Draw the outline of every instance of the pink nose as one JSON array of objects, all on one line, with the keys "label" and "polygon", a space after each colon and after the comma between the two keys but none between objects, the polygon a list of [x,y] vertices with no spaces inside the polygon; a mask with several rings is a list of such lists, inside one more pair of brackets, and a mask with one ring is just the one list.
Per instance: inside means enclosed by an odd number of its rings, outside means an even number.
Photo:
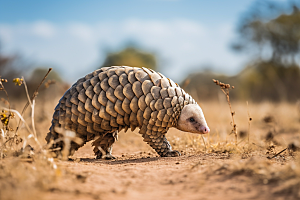
[{"label": "pink nose", "polygon": [[200,131],[204,134],[211,132],[210,131],[209,127],[205,126],[201,126]]}]

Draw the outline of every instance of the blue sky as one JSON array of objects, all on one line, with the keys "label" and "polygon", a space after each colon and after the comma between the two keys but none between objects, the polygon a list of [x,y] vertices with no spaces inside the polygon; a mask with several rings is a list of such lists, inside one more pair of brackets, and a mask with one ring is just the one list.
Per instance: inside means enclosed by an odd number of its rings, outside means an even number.
[{"label": "blue sky", "polygon": [[2,22],[15,23],[22,22],[30,22],[38,19],[42,19],[61,23],[73,21],[88,23],[96,23],[102,20],[117,20],[119,21],[125,18],[134,18],[159,20],[164,19],[185,18],[192,19],[196,21],[205,21],[208,23],[214,23],[222,21],[235,20],[238,14],[247,8],[254,0],[215,0],[211,1],[201,0],[105,0],[94,0],[82,1],[76,0],[72,1],[68,0],[54,1],[46,1],[34,0],[18,1],[14,0],[6,1],[1,0],[1,6],[0,10],[2,14],[1,19]]},{"label": "blue sky", "polygon": [[159,61],[160,71],[167,76],[179,82],[189,73],[195,70],[200,70],[209,66],[216,72],[234,74],[243,68],[247,62],[246,56],[233,52],[230,48],[230,44],[236,37],[236,30],[237,23],[242,15],[256,1],[252,0],[156,0],[94,0],[84,1],[74,0],[70,1],[62,0],[47,1],[35,0],[18,1],[14,0],[6,1],[0,0],[0,39],[2,46],[2,52],[7,54],[18,53],[24,56],[38,66],[47,66],[54,67],[67,81],[71,82],[93,70],[103,62],[105,49],[118,50],[130,41],[157,54]]}]

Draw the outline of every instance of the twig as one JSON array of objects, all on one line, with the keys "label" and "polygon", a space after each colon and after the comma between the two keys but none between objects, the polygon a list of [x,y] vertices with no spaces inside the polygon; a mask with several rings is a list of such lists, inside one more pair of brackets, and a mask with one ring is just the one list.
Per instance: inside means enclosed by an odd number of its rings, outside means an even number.
[{"label": "twig", "polygon": [[250,126],[252,119],[250,116],[249,108],[248,103],[248,101],[246,101],[247,105],[248,120],[248,152],[249,150],[250,142],[249,144],[250,138]]},{"label": "twig", "polygon": [[35,100],[34,98],[31,105],[32,109],[32,113],[31,117],[32,121],[32,127],[35,137],[37,137],[35,126],[34,117],[34,115],[35,111],[34,113],[35,104]]},{"label": "twig", "polygon": [[225,94],[227,102],[229,106],[232,120],[231,122],[232,128],[232,130],[230,134],[233,133],[234,133],[235,137],[235,145],[237,145],[237,125],[235,123],[234,119],[235,111],[232,110],[232,108],[229,95],[229,90],[230,88],[234,89],[234,86],[231,87],[230,84],[226,84],[214,79],[213,78],[213,82],[220,86],[222,92]]},{"label": "twig", "polygon": [[262,149],[264,149],[264,147],[260,146],[261,145],[255,144],[253,141],[252,144],[257,146]]},{"label": "twig", "polygon": [[246,139],[243,139],[236,144],[238,145],[244,141]]},{"label": "twig", "polygon": [[272,159],[280,154],[288,149],[289,148],[286,148],[284,149],[278,153],[271,157],[269,156],[266,158],[271,159]]},{"label": "twig", "polygon": [[22,77],[23,78],[23,82],[25,89],[28,101],[30,105],[32,110],[31,114],[32,126],[33,133],[35,137],[37,137],[35,128],[34,117],[34,113],[35,99],[30,100],[32,99],[30,99],[28,90],[27,85],[24,78]]},{"label": "twig", "polygon": [[25,125],[25,126],[30,134],[31,132],[32,134],[32,132],[29,127],[28,125],[22,116],[17,110],[11,109],[10,110],[5,108],[2,109],[8,111],[15,113]]},{"label": "twig", "polygon": [[202,165],[201,161],[198,162],[194,165],[191,167],[191,171],[192,170],[197,167],[197,166]]},{"label": "twig", "polygon": [[[42,79],[40,83],[33,94],[31,98],[28,98],[28,100],[21,113],[21,115],[22,117],[24,113],[31,102],[29,101],[31,101],[37,96],[38,92],[38,91],[40,87],[43,83],[49,74],[51,72],[52,68],[49,68],[48,72],[46,74],[43,79]],[[17,126],[16,130],[17,132],[20,126],[21,120],[19,120],[18,126]]]},{"label": "twig", "polygon": [[205,149],[205,153],[206,151],[206,145],[203,135],[201,135],[204,145]]},{"label": "twig", "polygon": [[8,94],[3,84],[3,82],[7,82],[7,79],[1,79],[1,76],[0,79],[0,87],[1,85],[0,89],[4,91],[6,95],[9,108],[10,111],[10,107],[11,108]]}]

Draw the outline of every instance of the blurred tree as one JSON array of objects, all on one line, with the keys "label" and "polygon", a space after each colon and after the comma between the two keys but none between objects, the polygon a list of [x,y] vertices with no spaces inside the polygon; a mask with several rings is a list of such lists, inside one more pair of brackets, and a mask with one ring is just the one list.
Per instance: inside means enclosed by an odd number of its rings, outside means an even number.
[{"label": "blurred tree", "polygon": [[[283,5],[279,3],[275,3],[270,1],[258,1],[250,11],[242,19],[238,27],[238,31],[240,36],[239,40],[233,44],[233,48],[238,51],[252,50],[261,54],[268,51],[271,53],[270,60],[277,62],[287,62],[294,65],[296,56],[300,56],[300,16],[299,5],[295,2],[289,2]],[[285,8],[289,8],[292,12],[288,14],[283,13]]]},{"label": "blurred tree", "polygon": [[1,44],[0,47],[0,76],[3,78],[9,79],[13,77],[15,78],[22,70],[19,67],[18,69],[19,64],[20,66],[21,60],[20,56],[14,55],[4,55],[1,51]]},{"label": "blurred tree", "polygon": [[300,98],[299,88],[300,86],[300,70],[299,66],[300,50],[300,20],[299,1],[287,1],[283,2],[265,1],[257,1],[254,5],[243,17],[238,27],[239,39],[233,45],[233,49],[239,52],[253,52],[260,57],[252,61],[250,65],[237,76],[237,90],[239,98],[246,99],[251,99],[255,101],[269,100],[274,101],[280,101],[284,100],[291,101],[295,101]]},{"label": "blurred tree", "polygon": [[[8,80],[8,83],[3,83],[6,90],[11,100],[18,100],[21,98],[26,98],[26,94],[23,86],[16,86],[13,82],[13,78],[18,78],[25,77],[25,79],[30,95],[32,95],[34,91],[37,87],[44,76],[47,72],[49,68],[38,68],[34,69],[31,75],[27,72],[32,70],[32,66],[29,65],[28,62],[18,55],[4,55],[1,51],[0,47],[0,77]],[[64,85],[61,78],[57,72],[52,71],[47,78],[44,83],[48,82],[48,86],[55,82],[62,83],[59,85],[64,87],[62,88],[57,88],[52,90],[50,97],[56,97],[53,94],[59,93],[59,95],[63,94],[67,87],[65,83]],[[0,91],[0,99],[2,98],[7,99],[5,93]],[[41,87],[40,92],[45,88],[46,87]]]},{"label": "blurred tree", "polygon": [[[63,81],[60,75],[54,70],[52,70],[47,77],[44,82],[42,86],[39,90],[39,95],[43,96],[44,99],[44,95],[48,95],[47,97],[48,99],[55,98],[62,95],[69,87],[69,85],[63,82]],[[38,67],[33,70],[30,77],[27,79],[27,83],[28,89],[30,94],[34,94],[33,93],[40,83],[48,71],[49,68],[45,67]],[[55,84],[55,87],[48,87],[53,84]]]},{"label": "blurred tree", "polygon": [[[207,71],[205,72],[194,72],[188,75],[187,77],[180,85],[185,91],[192,95],[195,100],[197,101],[210,100],[208,101],[218,100],[222,99],[223,101],[224,96],[219,88],[213,83],[212,79],[216,79],[226,83],[229,83],[235,85],[236,81],[236,78],[214,73],[212,72]],[[237,99],[236,98],[237,93],[232,93],[231,97],[230,95],[231,100]]]},{"label": "blurred tree", "polygon": [[[14,78],[21,77],[29,67],[28,63],[23,60],[21,56],[17,55],[6,55],[2,53],[1,44],[0,42],[0,77],[8,80],[8,82],[3,84],[9,96],[18,97],[19,97],[24,94],[24,98],[25,97],[25,93],[20,92],[20,88],[16,87],[14,83],[12,82]],[[0,98],[2,98],[6,99],[6,97],[5,93],[0,91]]]},{"label": "blurred tree", "polygon": [[[39,67],[34,69],[31,75],[30,80],[38,82],[40,82],[42,79],[46,74],[47,73],[49,68],[43,67]],[[55,80],[57,82],[62,82],[62,80],[60,76],[56,71],[52,70],[51,73],[50,72],[46,80],[46,81],[49,80]]]},{"label": "blurred tree", "polygon": [[300,98],[299,88],[300,84],[300,69],[298,65],[292,64],[287,67],[277,62],[269,61],[260,61],[249,66],[244,70],[237,76],[237,80],[238,86],[236,87],[239,94],[239,99],[251,99],[255,101],[271,100],[272,101],[295,101]]},{"label": "blurred tree", "polygon": [[[8,82],[3,84],[8,94],[10,101],[18,101],[23,98],[23,99],[27,99],[25,91],[24,86],[18,86],[13,83],[13,78],[19,78],[24,77],[28,88],[29,94],[31,96],[47,72],[49,68],[37,68],[32,71],[33,67],[28,61],[23,59],[21,55],[6,55],[2,53],[1,48],[1,42],[0,45],[0,77],[8,80]],[[63,82],[59,74],[52,70],[48,76],[44,83],[50,85],[54,83],[59,83],[57,87],[51,87],[46,90],[46,85],[42,86],[39,91],[39,96],[45,96],[47,92],[48,97],[42,97],[46,100],[60,96],[68,89],[69,85]],[[0,100],[2,98],[8,100],[4,92],[0,91]],[[5,101],[0,101],[1,104]]]},{"label": "blurred tree", "polygon": [[141,50],[134,47],[128,47],[118,52],[111,52],[107,53],[106,58],[104,62],[101,67],[114,66],[122,66],[143,67],[150,68],[154,70],[157,70],[157,62],[154,54],[147,52],[145,52]]},{"label": "blurred tree", "polygon": [[216,74],[211,72],[193,73],[188,76],[180,85],[197,100],[209,100],[209,101],[221,99],[225,101],[224,96],[218,87],[213,83],[212,79],[216,79],[234,86],[236,87],[230,94],[230,100],[251,100],[255,102],[260,102],[265,100],[277,102],[284,101],[296,102],[300,97],[299,86],[300,88],[300,69],[298,65],[290,65],[288,68],[282,65],[271,61],[259,61],[256,63],[251,64],[238,74],[234,76],[228,76]]}]

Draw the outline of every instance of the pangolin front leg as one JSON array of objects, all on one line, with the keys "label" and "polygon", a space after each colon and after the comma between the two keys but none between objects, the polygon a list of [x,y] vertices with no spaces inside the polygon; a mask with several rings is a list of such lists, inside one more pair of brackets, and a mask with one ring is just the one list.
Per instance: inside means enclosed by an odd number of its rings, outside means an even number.
[{"label": "pangolin front leg", "polygon": [[104,159],[108,160],[115,159],[115,157],[111,155],[112,151],[112,147],[113,143],[117,140],[117,131],[116,131],[112,133],[108,133],[105,135],[96,139],[92,144],[94,147],[93,151],[94,151],[97,160],[98,159]]},{"label": "pangolin front leg", "polygon": [[179,151],[175,150],[172,150],[172,148],[170,144],[165,136],[165,134],[159,134],[156,136],[150,136],[146,134],[143,135],[144,141],[145,141],[162,157],[176,157],[181,155]]}]

